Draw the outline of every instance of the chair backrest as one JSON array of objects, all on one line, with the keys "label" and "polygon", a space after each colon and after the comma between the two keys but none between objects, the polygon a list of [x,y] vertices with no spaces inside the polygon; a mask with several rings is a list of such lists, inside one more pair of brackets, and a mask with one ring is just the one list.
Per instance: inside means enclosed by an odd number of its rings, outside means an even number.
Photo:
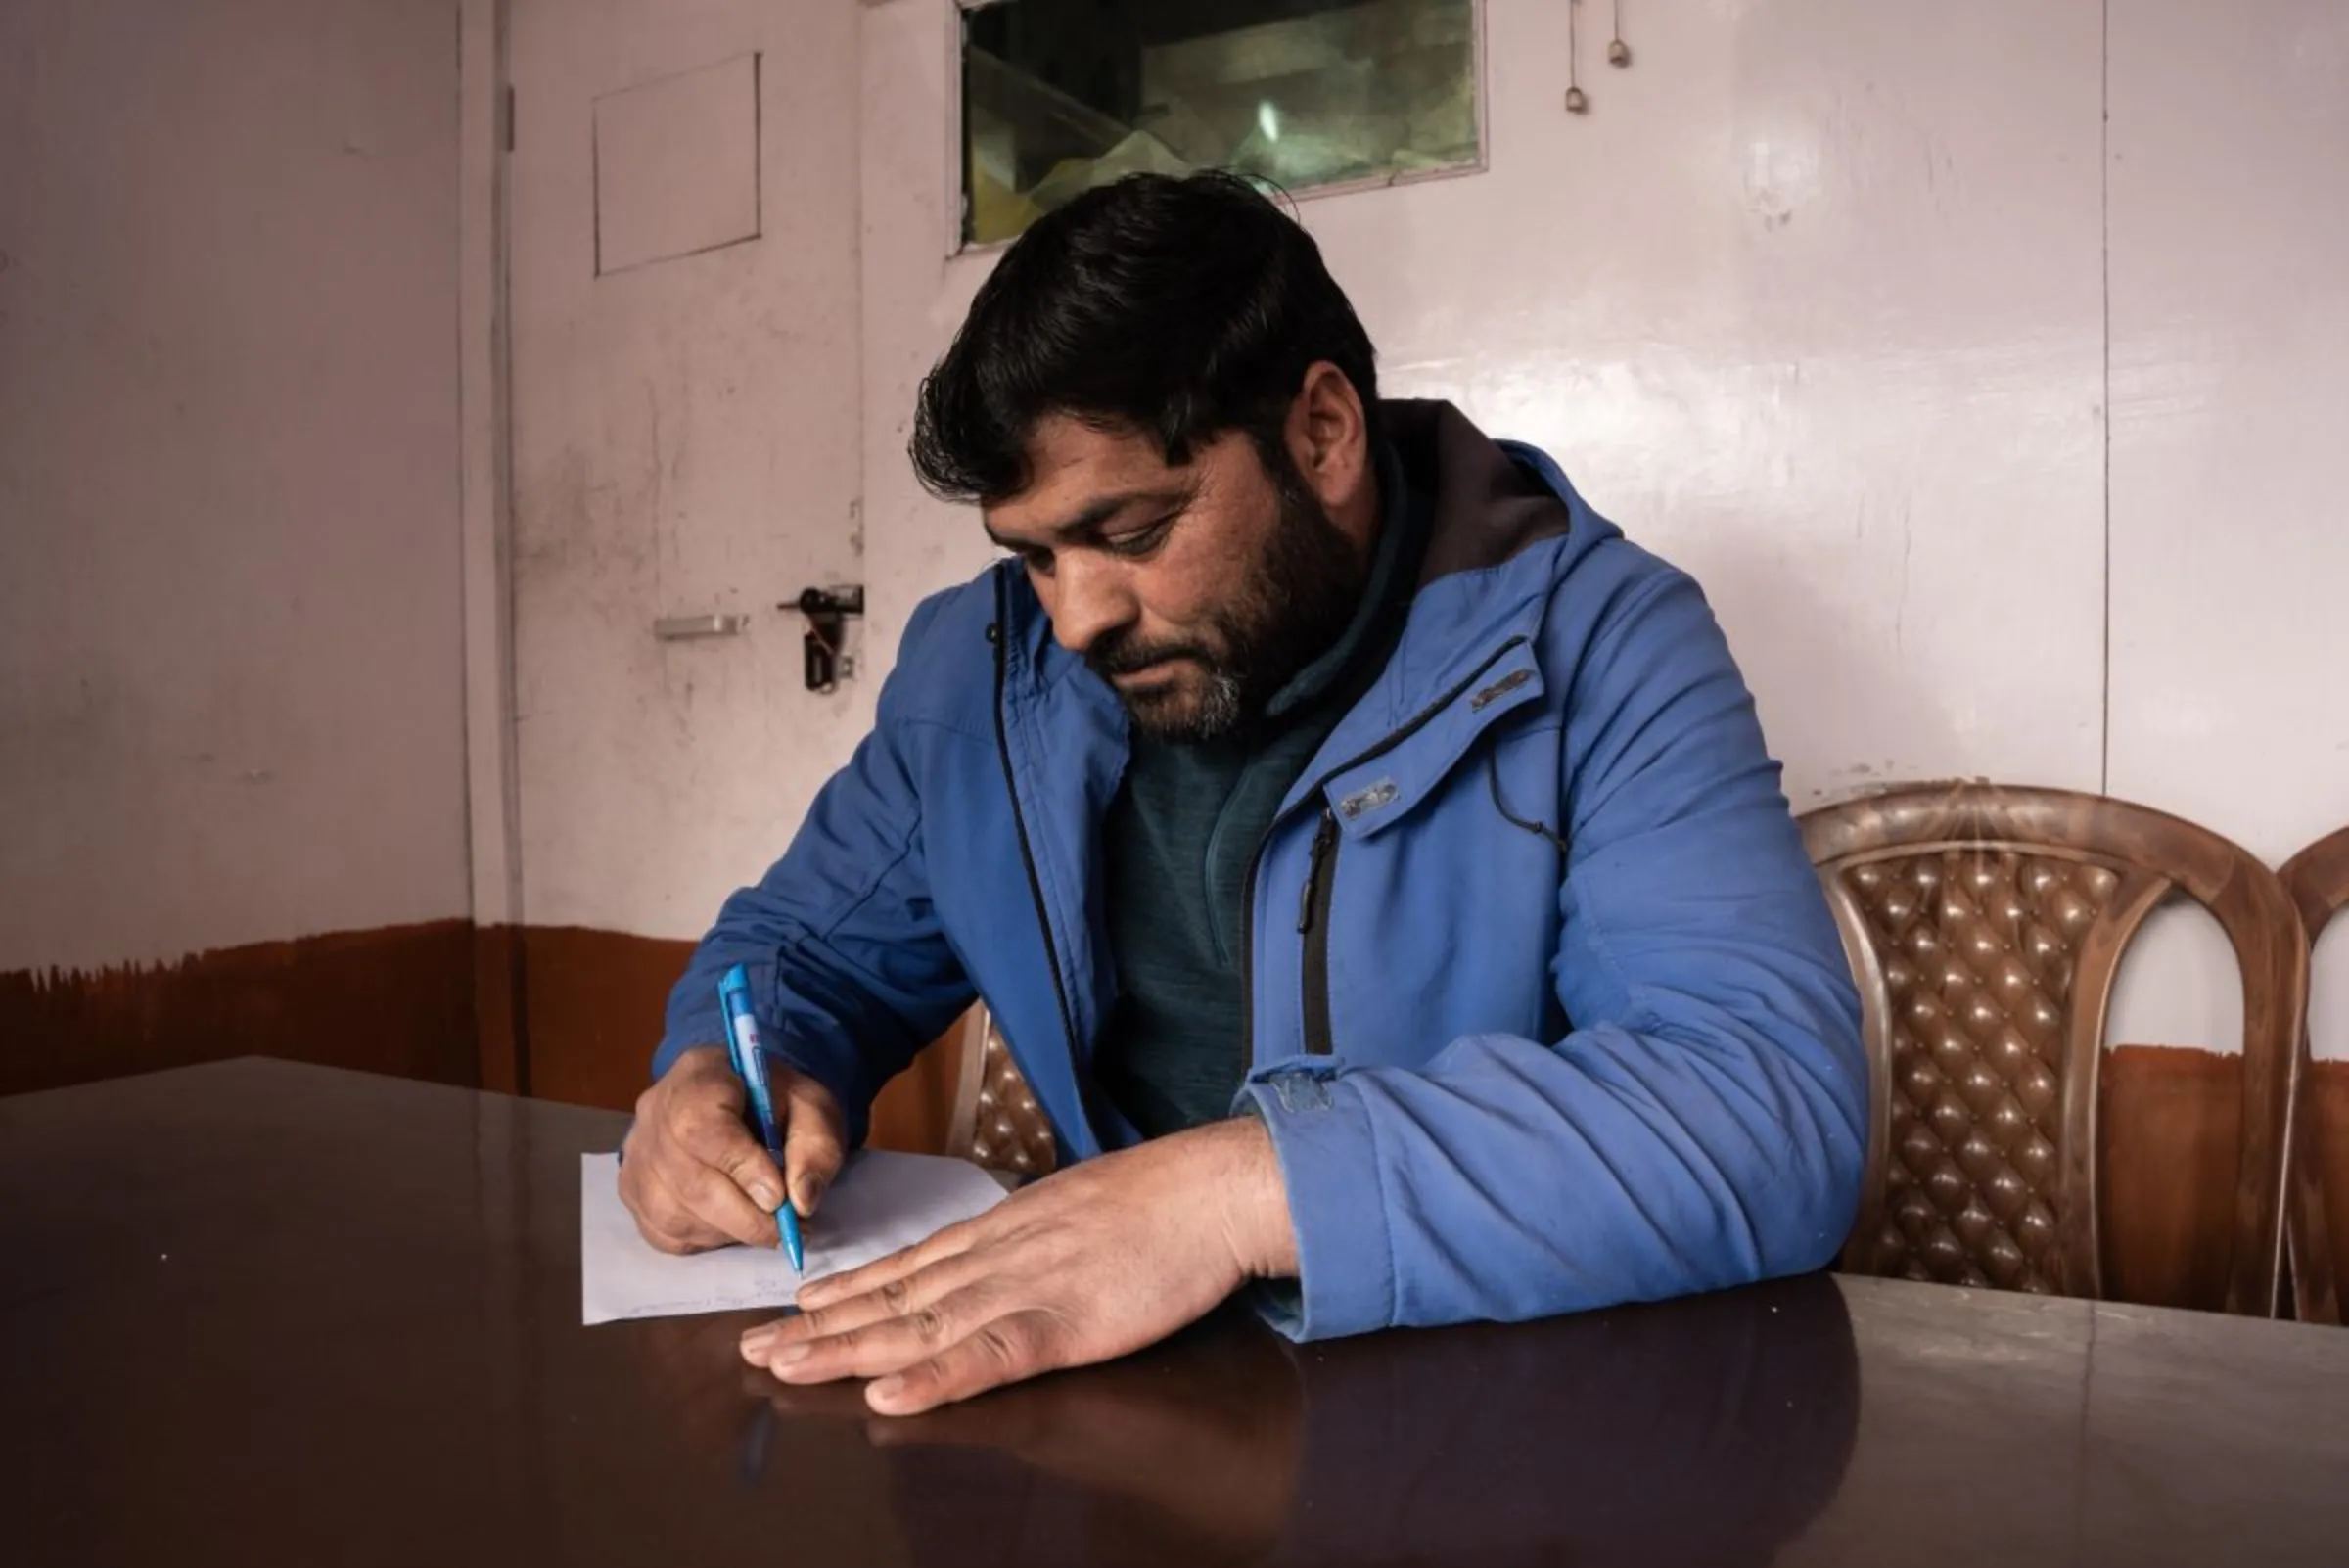
[{"label": "chair backrest", "polygon": [[1031,1176],[1049,1174],[1056,1164],[1056,1145],[1050,1123],[1013,1061],[990,1010],[982,1002],[968,1010],[963,1028],[959,1084],[945,1152],[989,1168]]},{"label": "chair backrest", "polygon": [[2305,997],[2306,944],[2277,876],[2233,844],[2185,820],[2117,800],[2064,791],[1959,783],[1911,786],[1812,812],[1802,820],[1807,844],[1834,909],[1863,1000],[1873,1107],[1867,1182],[1842,1266],[1855,1271],[2093,1297],[2102,1295],[2096,1182],[2098,1079],[2110,993],[2121,956],[2148,913],[2175,890],[2195,899],[2215,916],[2234,946],[2244,982],[2242,1113],[2226,1310],[2264,1316],[2275,1311],[2292,1084]]},{"label": "chair backrest", "polygon": [[[2289,1231],[2297,1315],[2304,1320],[2338,1324],[2343,1320],[2338,1291],[2337,1261],[2349,1247],[2349,1242],[2326,1223],[2349,1219],[2349,1105],[2339,1117],[2329,1115],[2320,1081],[2304,1059],[2301,1070],[2308,1075],[2295,1104],[2295,1131]],[[2283,866],[2280,876],[2296,906],[2312,949],[2328,923],[2349,901],[2349,828],[2341,829],[2303,850]],[[2342,1175],[2327,1186],[2327,1163],[2341,1165]]]}]

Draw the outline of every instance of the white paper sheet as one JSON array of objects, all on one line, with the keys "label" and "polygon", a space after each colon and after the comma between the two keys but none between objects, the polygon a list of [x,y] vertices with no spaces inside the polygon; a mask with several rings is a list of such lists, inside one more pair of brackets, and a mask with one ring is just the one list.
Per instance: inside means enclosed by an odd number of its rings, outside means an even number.
[{"label": "white paper sheet", "polygon": [[869,1150],[853,1155],[823,1199],[816,1217],[803,1224],[806,1274],[797,1274],[779,1249],[733,1247],[688,1256],[666,1255],[644,1242],[617,1192],[618,1159],[610,1154],[581,1156],[582,1322],[593,1324],[621,1319],[690,1314],[788,1305],[802,1284],[856,1268],[927,1238],[942,1228],[984,1212],[1006,1195],[996,1177],[963,1160]]}]

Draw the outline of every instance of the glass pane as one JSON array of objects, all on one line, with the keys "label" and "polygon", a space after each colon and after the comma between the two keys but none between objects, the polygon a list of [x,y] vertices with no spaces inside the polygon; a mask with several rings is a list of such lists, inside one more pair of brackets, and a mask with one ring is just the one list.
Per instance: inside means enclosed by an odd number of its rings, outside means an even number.
[{"label": "glass pane", "polygon": [[982,244],[1011,239],[1037,216],[1090,187],[1131,172],[1226,166],[1291,189],[1470,164],[1477,160],[1474,0],[1006,0],[964,15],[964,240]]}]

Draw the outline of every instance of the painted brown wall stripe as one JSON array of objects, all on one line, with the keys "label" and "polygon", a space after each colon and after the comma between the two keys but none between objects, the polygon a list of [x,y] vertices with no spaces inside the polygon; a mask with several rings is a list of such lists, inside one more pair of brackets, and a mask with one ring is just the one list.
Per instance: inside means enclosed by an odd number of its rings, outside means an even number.
[{"label": "painted brown wall stripe", "polygon": [[21,1092],[253,1053],[466,1085],[478,1082],[471,923],[451,921],[325,935],[207,951],[177,961],[87,971],[27,971],[0,974],[0,1092]]},{"label": "painted brown wall stripe", "polygon": [[[670,989],[693,944],[570,927],[483,927],[452,920],[230,947],[152,965],[0,973],[0,1093],[23,1092],[245,1055],[297,1060],[626,1110],[643,1086]],[[881,1148],[943,1149],[957,1084],[953,1050],[933,1048],[886,1090],[874,1109],[872,1142]]]}]

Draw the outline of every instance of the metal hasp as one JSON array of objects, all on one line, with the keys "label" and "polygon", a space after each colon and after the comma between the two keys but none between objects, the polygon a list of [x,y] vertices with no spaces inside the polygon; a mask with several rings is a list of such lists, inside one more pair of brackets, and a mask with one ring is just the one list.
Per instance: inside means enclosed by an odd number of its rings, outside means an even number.
[{"label": "metal hasp", "polygon": [[864,590],[860,584],[832,588],[807,587],[795,602],[777,608],[796,609],[806,619],[804,639],[805,682],[807,690],[826,694],[836,688],[843,672],[841,652],[846,619],[864,615]]},{"label": "metal hasp", "polygon": [[750,617],[739,614],[710,614],[705,615],[663,618],[655,622],[654,632],[657,639],[665,641],[688,640],[737,635],[748,629]]}]

